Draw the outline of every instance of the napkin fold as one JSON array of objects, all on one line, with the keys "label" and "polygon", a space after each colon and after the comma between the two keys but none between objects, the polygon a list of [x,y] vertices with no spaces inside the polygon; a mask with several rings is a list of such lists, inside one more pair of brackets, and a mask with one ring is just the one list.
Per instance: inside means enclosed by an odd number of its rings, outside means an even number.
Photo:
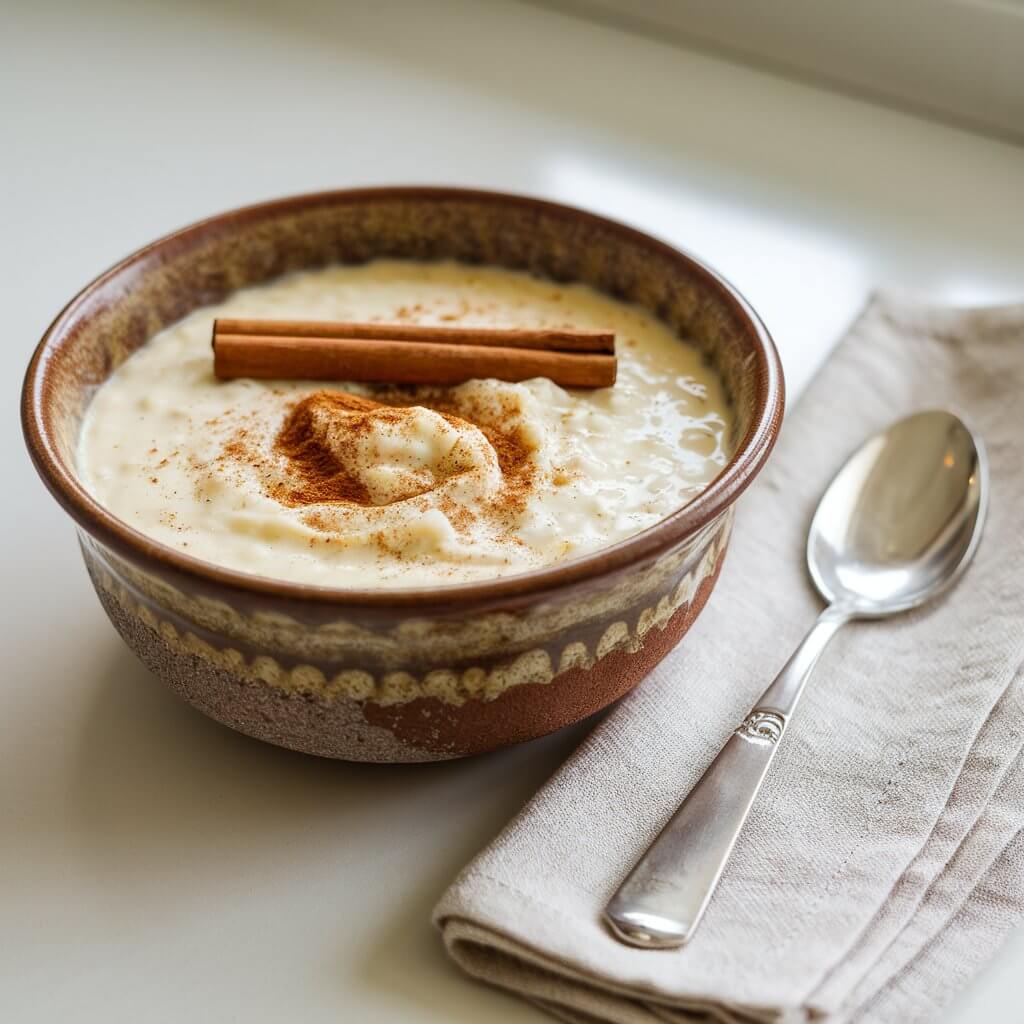
[{"label": "napkin fold", "polygon": [[[470,975],[520,994],[566,1022],[648,1024],[701,1020],[768,1022],[817,1019],[914,1022],[932,1019],[1024,915],[1024,306],[967,310],[928,308],[896,296],[879,295],[870,303],[788,418],[770,464],[740,503],[729,554],[717,590],[682,645],[610,713],[513,822],[459,875],[434,912],[449,954]],[[819,663],[699,930],[683,951],[639,951],[616,942],[600,922],[605,903],[813,622],[822,605],[805,575],[805,534],[818,499],[847,455],[871,434],[912,411],[946,406],[966,416],[987,444],[992,482],[988,522],[975,562],[955,588],[928,606],[890,620],[851,624],[837,635]]]}]

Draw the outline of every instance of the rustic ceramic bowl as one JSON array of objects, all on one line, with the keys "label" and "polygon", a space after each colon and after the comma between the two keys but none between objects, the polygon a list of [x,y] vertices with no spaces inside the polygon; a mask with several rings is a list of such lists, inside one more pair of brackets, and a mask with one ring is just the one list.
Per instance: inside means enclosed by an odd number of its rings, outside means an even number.
[{"label": "rustic ceramic bowl", "polygon": [[[61,312],[41,341],[28,368],[21,407],[28,448],[45,483],[78,525],[83,556],[100,600],[121,636],[157,676],[204,713],[249,735],[304,752],[362,761],[426,761],[476,753],[545,734],[598,710],[629,691],[681,638],[707,600],[723,561],[736,499],[765,463],[776,437],[783,408],[783,379],[773,344],[752,310],[728,284],[697,260],[632,229],[581,211],[528,198],[455,189],[384,188],[293,197],[220,215],[175,233],[132,255],[90,284]],[[558,281],[579,281],[644,307],[700,345],[723,379],[734,410],[734,455],[715,481],[691,504],[637,536],[569,563],[500,580],[406,591],[355,591],[281,582],[216,567],[150,540],[96,504],[77,479],[74,451],[83,414],[96,388],[145,340],[197,308],[222,300],[228,293],[300,269],[376,258],[449,259],[521,269]]]}]

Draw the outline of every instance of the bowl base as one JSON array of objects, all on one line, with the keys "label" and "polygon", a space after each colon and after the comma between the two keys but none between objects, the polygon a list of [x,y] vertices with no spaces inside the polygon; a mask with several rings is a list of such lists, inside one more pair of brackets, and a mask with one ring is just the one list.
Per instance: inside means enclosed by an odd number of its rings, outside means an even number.
[{"label": "bowl base", "polygon": [[445,760],[485,752],[546,735],[601,710],[634,688],[681,640],[705,604],[718,576],[725,554],[724,546],[709,573],[702,579],[690,601],[677,609],[662,629],[652,628],[638,651],[613,650],[593,667],[564,670],[546,684],[526,683],[512,687],[493,700],[470,700],[458,706],[430,697],[389,705],[338,696],[327,702],[310,695],[288,693],[260,684],[169,643],[155,628],[130,609],[90,570],[98,596],[117,631],[142,662],[184,700],[210,717],[242,733],[285,748],[329,758],[378,763],[409,763]]}]

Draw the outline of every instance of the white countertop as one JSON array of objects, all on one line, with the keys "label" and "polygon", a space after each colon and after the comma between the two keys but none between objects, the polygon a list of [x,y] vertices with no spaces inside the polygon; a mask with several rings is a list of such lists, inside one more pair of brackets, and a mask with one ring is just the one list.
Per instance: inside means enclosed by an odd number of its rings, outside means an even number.
[{"label": "white countertop", "polygon": [[[155,236],[222,209],[289,193],[359,184],[452,183],[530,192],[603,211],[701,253],[734,280],[762,314],[783,353],[792,395],[799,391],[874,285],[909,288],[942,302],[990,302],[1024,298],[1024,150],[529,6],[492,1],[270,4],[69,3],[7,9],[0,39],[4,316],[3,373],[6,426],[1,443],[7,547],[0,767],[0,1018],[11,1021],[271,1022],[543,1020],[525,1004],[466,981],[448,963],[428,920],[431,906],[453,876],[551,773],[583,733],[582,727],[489,757],[426,767],[373,767],[324,762],[258,744],[208,721],[163,690],[125,649],[99,608],[78,558],[73,528],[35,478],[16,428],[16,396],[31,347],[61,305],[100,270]],[[948,1013],[947,1024],[1016,1016],[1024,937],[1020,934]]]}]

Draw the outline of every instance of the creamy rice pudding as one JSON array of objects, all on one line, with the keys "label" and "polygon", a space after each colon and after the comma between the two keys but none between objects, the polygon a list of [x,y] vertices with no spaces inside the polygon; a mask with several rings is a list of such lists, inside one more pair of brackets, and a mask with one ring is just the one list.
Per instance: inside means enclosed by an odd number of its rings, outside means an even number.
[{"label": "creamy rice pudding", "polygon": [[[546,566],[613,544],[656,523],[701,493],[729,457],[729,410],[720,382],[699,352],[646,312],[579,285],[558,285],[512,271],[451,264],[378,261],[290,275],[265,286],[239,291],[219,306],[203,308],[159,334],[123,363],[94,396],[82,429],[77,460],[83,482],[101,504],[139,531],[198,558],[246,573],[325,586],[363,588],[426,586],[491,578]],[[486,378],[451,387],[402,387],[302,381],[217,380],[213,373],[209,334],[215,317],[236,317],[610,330],[617,336],[619,364],[616,386],[592,391],[562,389],[543,377],[515,384]]]}]

